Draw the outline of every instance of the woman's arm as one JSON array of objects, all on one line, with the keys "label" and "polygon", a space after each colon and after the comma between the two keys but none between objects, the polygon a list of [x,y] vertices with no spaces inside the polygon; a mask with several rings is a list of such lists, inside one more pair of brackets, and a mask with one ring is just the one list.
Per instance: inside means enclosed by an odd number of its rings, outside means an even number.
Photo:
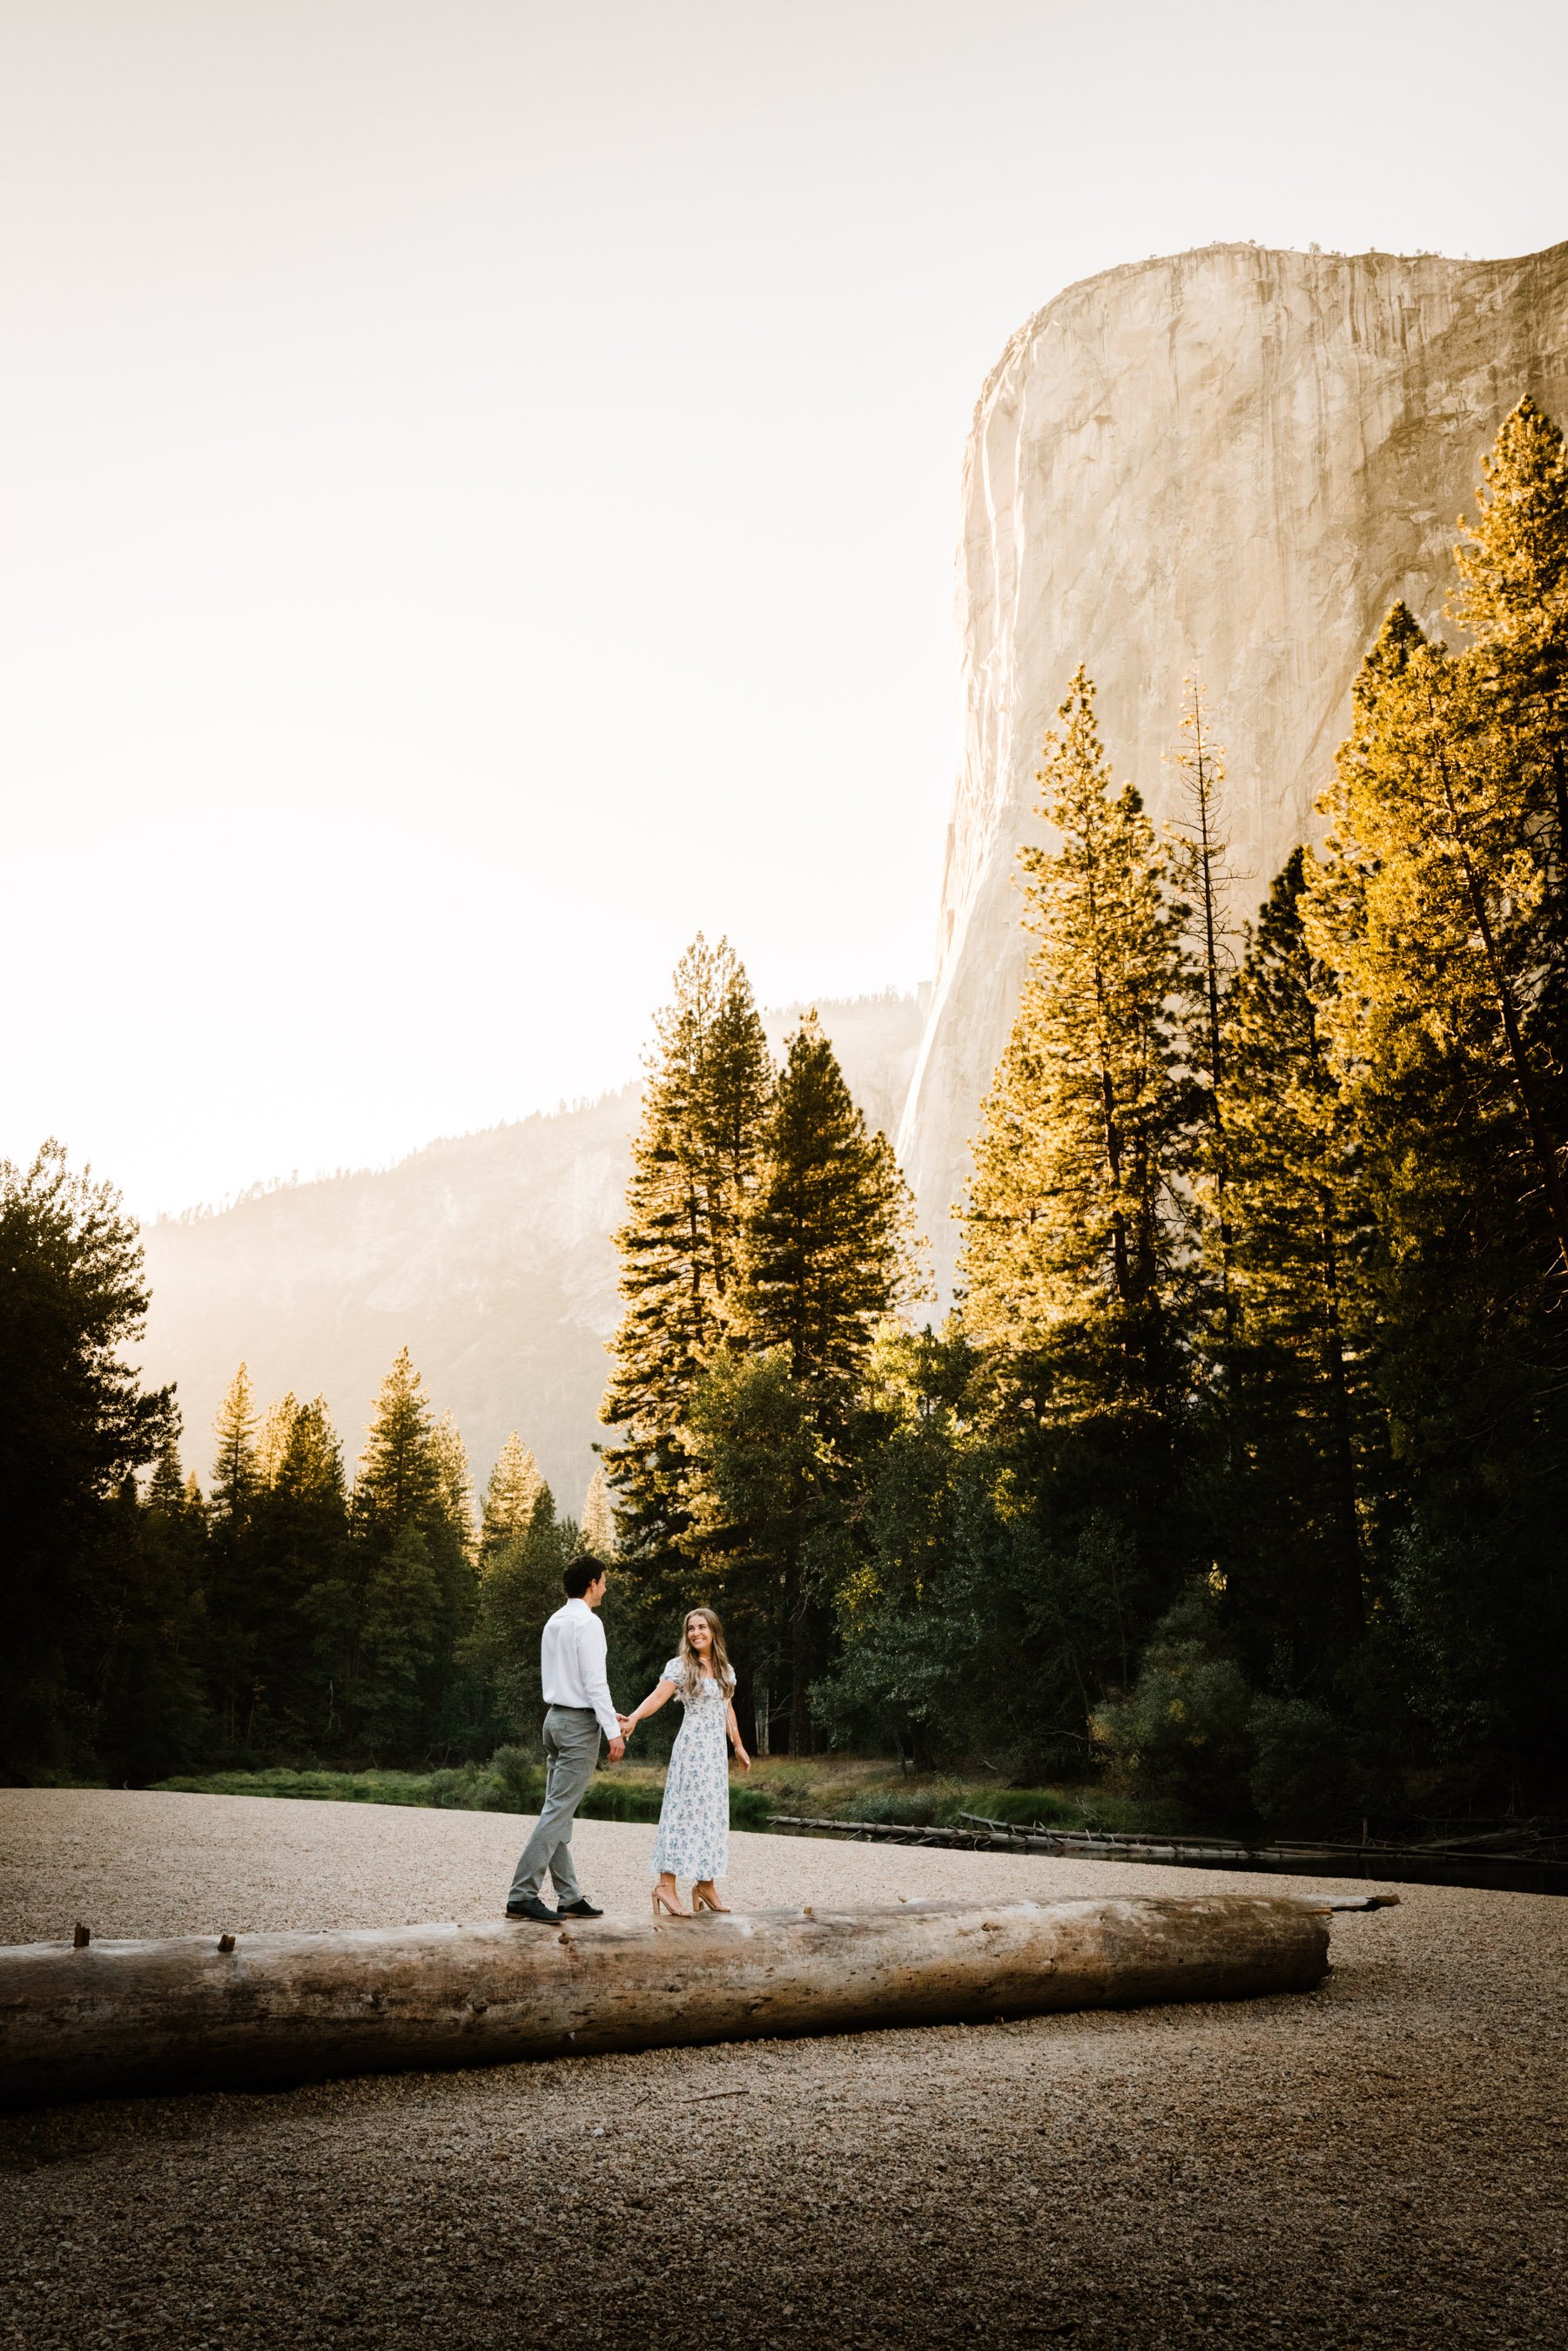
[{"label": "woman's arm", "polygon": [[633,1713],[619,1717],[623,1735],[629,1736],[638,1722],[660,1709],[674,1695],[675,1684],[662,1678]]},{"label": "woman's arm", "polygon": [[727,1731],[735,1752],[736,1758],[743,1770],[749,1771],[751,1760],[741,1740],[733,1704],[727,1706]]}]

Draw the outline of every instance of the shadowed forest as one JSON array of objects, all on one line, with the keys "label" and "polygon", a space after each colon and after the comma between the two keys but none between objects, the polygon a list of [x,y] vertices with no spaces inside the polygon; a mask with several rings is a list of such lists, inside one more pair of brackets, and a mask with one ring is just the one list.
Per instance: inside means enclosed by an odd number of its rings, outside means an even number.
[{"label": "shadowed forest", "polygon": [[1020,852],[1033,956],[1009,1040],[979,1113],[955,1311],[934,1324],[907,1193],[885,1136],[870,1130],[813,1016],[773,1061],[741,962],[727,943],[692,945],[658,1025],[619,1247],[623,1309],[604,1401],[601,1458],[580,1527],[560,1515],[521,1432],[476,1498],[461,1438],[404,1352],[390,1371],[353,1476],[322,1404],[256,1398],[242,1366],[199,1470],[172,1390],[147,1391],[126,1367],[148,1304],[135,1226],[57,1144],[0,1175],[0,1479],[8,1566],[0,1767],[11,1780],[147,1779],[212,1766],[464,1767],[535,1732],[538,1634],[577,1548],[616,1561],[607,1616],[616,1694],[642,1695],[691,1602],[722,1610],[757,1751],[848,1752],[1164,1797],[1200,1823],[1308,1832],[1542,1808],[1559,1801],[1568,1476],[1568,462],[1559,430],[1526,400],[1504,423],[1458,549],[1447,642],[1396,605],[1365,657],[1322,810],[1322,846],[1298,848],[1249,922],[1227,864],[1224,758],[1197,676],[1171,688],[1182,812],[1162,834],[1098,734],[1092,678],[1074,676],[1040,758],[1048,845]]}]

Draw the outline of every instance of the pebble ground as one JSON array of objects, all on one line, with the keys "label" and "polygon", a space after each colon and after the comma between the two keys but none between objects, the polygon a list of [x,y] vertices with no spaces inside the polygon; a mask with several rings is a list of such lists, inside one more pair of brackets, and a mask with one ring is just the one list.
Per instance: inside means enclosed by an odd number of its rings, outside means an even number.
[{"label": "pebble ground", "polygon": [[[458,2074],[382,2076],[273,2093],[108,2101],[0,2117],[0,2342],[44,2351],[113,2346],[635,2346],[695,2338],[709,2351],[966,2344],[1186,2348],[1568,2346],[1563,2054],[1568,1900],[1408,1886],[1398,1909],[1335,1918],[1333,1976],[1313,1996],[576,2059]],[[0,1791],[0,1942],[57,1938],[81,1918],[104,1937],[494,1917],[526,1824],[509,1817],[193,1795]],[[873,1906],[908,1896],[1322,1889],[1335,1883],[860,1846],[840,1841],[736,1835],[728,1895],[735,1907]],[[585,1885],[615,1912],[643,1905],[651,1829],[583,1822],[575,1837]]]}]

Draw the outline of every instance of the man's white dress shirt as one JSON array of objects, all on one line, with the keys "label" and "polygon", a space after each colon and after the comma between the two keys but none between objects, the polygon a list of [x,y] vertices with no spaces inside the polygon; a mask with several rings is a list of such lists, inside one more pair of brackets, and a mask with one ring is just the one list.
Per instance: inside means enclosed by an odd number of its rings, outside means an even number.
[{"label": "man's white dress shirt", "polygon": [[606,1635],[596,1614],[581,1598],[571,1598],[548,1620],[541,1639],[540,1664],[543,1698],[546,1705],[592,1709],[608,1740],[613,1740],[622,1735],[608,1686]]}]

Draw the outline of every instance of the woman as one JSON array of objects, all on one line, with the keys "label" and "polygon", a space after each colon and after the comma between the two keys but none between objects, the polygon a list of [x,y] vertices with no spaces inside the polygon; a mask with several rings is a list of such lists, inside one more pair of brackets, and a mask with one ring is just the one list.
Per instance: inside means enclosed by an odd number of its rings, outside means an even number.
[{"label": "woman", "polygon": [[691,1877],[693,1910],[727,1911],[716,1894],[715,1879],[727,1875],[728,1831],[727,1738],[743,1770],[750,1770],[750,1759],[741,1740],[732,1702],[736,1676],[728,1661],[720,1621],[712,1611],[696,1607],[686,1615],[678,1653],[665,1667],[655,1688],[631,1715],[618,1717],[628,1740],[638,1723],[678,1696],[685,1715],[672,1752],[652,1862],[656,1881],[652,1895],[654,1915],[689,1916],[680,1907],[676,1876]]}]

